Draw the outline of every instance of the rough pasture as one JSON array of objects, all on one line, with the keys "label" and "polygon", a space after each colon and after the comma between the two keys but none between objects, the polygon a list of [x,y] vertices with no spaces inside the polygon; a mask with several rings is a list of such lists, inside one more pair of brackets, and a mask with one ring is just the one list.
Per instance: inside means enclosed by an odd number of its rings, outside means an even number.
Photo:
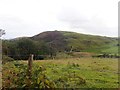
[{"label": "rough pasture", "polygon": [[[32,73],[31,86],[29,87],[34,88],[32,87],[41,88],[94,88],[92,89],[99,88],[118,88],[118,82],[119,84],[118,77],[118,59],[112,58],[73,58],[69,59],[50,60],[38,60],[33,62]],[[23,87],[23,88],[27,87],[27,79],[26,75],[27,67],[27,61],[12,61],[14,62],[9,62],[3,65],[3,87],[17,87],[15,88]],[[14,79],[13,77],[14,75]]]}]

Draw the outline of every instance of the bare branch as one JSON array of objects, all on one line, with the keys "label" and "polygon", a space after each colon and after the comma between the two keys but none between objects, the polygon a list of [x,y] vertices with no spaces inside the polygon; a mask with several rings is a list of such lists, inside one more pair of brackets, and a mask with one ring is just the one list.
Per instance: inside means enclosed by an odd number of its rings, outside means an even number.
[{"label": "bare branch", "polygon": [[1,29],[0,30],[0,37],[5,34],[5,30]]}]

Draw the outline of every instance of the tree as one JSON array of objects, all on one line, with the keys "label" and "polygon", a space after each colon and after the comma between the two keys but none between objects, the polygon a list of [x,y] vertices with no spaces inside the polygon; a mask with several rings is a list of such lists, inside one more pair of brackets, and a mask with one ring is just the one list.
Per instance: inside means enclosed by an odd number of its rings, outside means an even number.
[{"label": "tree", "polygon": [[17,48],[19,49],[20,57],[23,59],[28,59],[28,56],[31,54],[36,54],[37,49],[36,51],[36,46],[34,42],[31,40],[27,38],[23,39],[20,39],[17,43]]},{"label": "tree", "polygon": [[[0,38],[0,45],[1,43],[0,48],[0,57],[2,57],[2,39]],[[5,30],[0,29],[0,37],[3,35],[5,34]]]},{"label": "tree", "polygon": [[52,42],[51,42],[47,45],[49,45],[49,54],[51,58],[54,58],[56,56],[57,50],[57,49],[54,43]]}]

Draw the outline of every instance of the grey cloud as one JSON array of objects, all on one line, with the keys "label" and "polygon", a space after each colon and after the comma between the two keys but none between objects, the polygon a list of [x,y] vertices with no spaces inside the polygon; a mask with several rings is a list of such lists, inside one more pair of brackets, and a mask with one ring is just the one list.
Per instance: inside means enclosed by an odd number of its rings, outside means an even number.
[{"label": "grey cloud", "polygon": [[106,26],[102,20],[96,17],[89,17],[89,18],[84,15],[81,14],[80,11],[79,11],[72,9],[65,9],[61,11],[58,17],[59,20],[63,22],[67,22],[65,23],[69,24],[70,28],[74,30],[75,29],[80,30],[78,29],[83,29],[85,33],[91,33],[101,35],[103,35],[110,36],[108,35],[113,36],[117,36],[117,27],[110,27]]},{"label": "grey cloud", "polygon": [[32,21],[29,22],[21,19],[17,17],[10,17],[2,16],[4,17],[0,17],[0,29],[4,29],[6,33],[3,37],[6,39],[16,38],[17,37],[28,36],[32,36],[44,31],[56,30],[57,29],[62,26],[60,26],[60,25],[56,23],[52,23],[42,22],[38,20],[38,22]]},{"label": "grey cloud", "polygon": [[32,27],[24,23],[25,22],[21,19],[16,17],[10,17],[2,16],[4,17],[0,17],[0,29],[4,29],[6,33],[4,36],[4,38],[12,38],[24,36],[26,35],[26,31],[28,35],[31,34],[29,30],[33,29],[32,28]]}]

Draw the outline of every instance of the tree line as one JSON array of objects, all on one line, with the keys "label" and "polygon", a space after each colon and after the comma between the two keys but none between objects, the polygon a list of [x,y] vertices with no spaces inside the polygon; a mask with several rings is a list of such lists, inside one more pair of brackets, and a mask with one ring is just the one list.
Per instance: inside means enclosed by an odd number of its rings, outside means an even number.
[{"label": "tree line", "polygon": [[[61,43],[56,43],[55,41],[49,42],[47,43],[41,40],[37,41],[33,40],[29,38],[21,38],[19,39],[7,40],[3,40],[2,49],[3,54],[2,52],[2,54],[10,57],[16,60],[24,60],[28,59],[28,58],[30,54],[34,54],[34,59],[40,59],[49,58],[53,58],[55,57],[57,52],[63,52],[65,48],[64,49],[65,45],[61,45],[62,44]],[[60,45],[59,45],[57,44],[61,44]],[[57,42],[59,42],[58,40]],[[62,47],[59,47],[60,46]]]},{"label": "tree line", "polygon": [[50,47],[49,45],[44,43],[45,42],[34,41],[28,38],[22,38],[24,39],[14,40],[3,40],[3,45],[2,43],[3,50],[2,48],[3,53],[1,54],[6,55],[14,59],[19,59],[17,60],[22,59],[24,59],[22,60],[28,59],[28,58],[30,54],[34,54],[36,59],[45,59],[43,58],[47,55],[48,56],[50,55],[52,57],[54,56],[56,52],[55,48]]}]

